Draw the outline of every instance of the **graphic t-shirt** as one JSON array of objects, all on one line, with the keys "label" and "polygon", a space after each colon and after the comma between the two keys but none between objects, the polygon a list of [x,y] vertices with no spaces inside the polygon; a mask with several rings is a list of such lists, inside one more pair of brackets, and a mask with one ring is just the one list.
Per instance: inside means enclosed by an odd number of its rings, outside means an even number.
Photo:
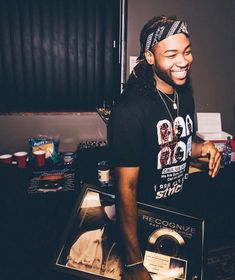
[{"label": "graphic t-shirt", "polygon": [[[138,200],[151,201],[157,201],[171,197],[182,190],[184,181],[188,176],[189,159],[191,155],[193,131],[194,127],[194,103],[191,94],[179,94],[179,110],[174,110],[173,105],[169,98],[165,98],[165,105],[157,93],[146,96],[137,96],[134,98],[123,97],[120,103],[113,108],[108,131],[110,148],[112,159],[112,164],[117,167],[129,167],[140,166],[140,173],[138,183]],[[169,114],[166,105],[170,111]]]}]

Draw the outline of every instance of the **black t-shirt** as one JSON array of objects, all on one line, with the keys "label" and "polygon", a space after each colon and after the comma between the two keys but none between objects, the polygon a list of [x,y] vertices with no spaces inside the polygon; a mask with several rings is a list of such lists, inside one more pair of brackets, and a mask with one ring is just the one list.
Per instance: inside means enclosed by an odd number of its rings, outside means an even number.
[{"label": "black t-shirt", "polygon": [[[192,140],[194,125],[194,102],[191,94],[186,93],[178,94],[179,98],[179,114],[177,118],[177,110],[173,110],[173,105],[169,98],[164,97],[165,105],[158,94],[155,91],[152,95],[130,97],[124,96],[118,104],[113,108],[111,117],[109,122],[108,133],[112,164],[117,167],[131,167],[140,166],[140,173],[138,183],[138,200],[153,202],[162,202],[162,199],[171,197],[182,190],[184,181],[188,175],[189,159],[191,155]],[[174,120],[174,125],[167,109],[167,105]],[[173,134],[173,126],[175,132]]]}]

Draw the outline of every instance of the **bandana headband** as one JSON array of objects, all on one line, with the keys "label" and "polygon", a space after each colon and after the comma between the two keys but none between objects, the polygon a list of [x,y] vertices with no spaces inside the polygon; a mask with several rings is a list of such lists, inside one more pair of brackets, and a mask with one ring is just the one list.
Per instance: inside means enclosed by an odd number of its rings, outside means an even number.
[{"label": "bandana headband", "polygon": [[148,35],[145,46],[144,51],[149,50],[150,50],[161,41],[168,37],[176,34],[183,33],[187,35],[189,34],[188,32],[186,23],[181,21],[175,21],[171,23],[166,23],[166,24],[157,28],[157,30]]}]

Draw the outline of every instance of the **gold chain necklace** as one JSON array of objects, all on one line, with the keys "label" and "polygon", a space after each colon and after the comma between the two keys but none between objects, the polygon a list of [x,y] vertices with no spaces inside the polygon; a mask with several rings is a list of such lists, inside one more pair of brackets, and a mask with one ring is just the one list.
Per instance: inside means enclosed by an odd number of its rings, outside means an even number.
[{"label": "gold chain necklace", "polygon": [[[179,115],[179,102],[178,93],[175,91],[174,101],[169,97],[167,95],[163,93],[163,94],[173,102],[174,102],[173,104],[173,107],[176,111],[177,109],[177,118]],[[174,120],[174,119],[171,113],[169,108],[166,103],[160,91],[157,88],[157,91],[166,108],[169,115],[172,121],[173,124]],[[176,101],[176,104],[175,102]],[[174,105],[175,104],[175,107]]]}]

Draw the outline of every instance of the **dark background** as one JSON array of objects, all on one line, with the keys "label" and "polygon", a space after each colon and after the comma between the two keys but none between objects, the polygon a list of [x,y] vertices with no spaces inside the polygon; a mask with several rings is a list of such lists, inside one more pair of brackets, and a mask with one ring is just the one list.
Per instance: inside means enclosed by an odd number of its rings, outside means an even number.
[{"label": "dark background", "polygon": [[14,112],[31,111],[36,112],[65,111],[93,111],[96,106],[101,106],[105,102],[110,105],[119,93],[120,87],[120,71],[118,42],[119,38],[119,0],[15,0],[1,0],[0,5],[0,95],[1,99],[0,112]]}]

